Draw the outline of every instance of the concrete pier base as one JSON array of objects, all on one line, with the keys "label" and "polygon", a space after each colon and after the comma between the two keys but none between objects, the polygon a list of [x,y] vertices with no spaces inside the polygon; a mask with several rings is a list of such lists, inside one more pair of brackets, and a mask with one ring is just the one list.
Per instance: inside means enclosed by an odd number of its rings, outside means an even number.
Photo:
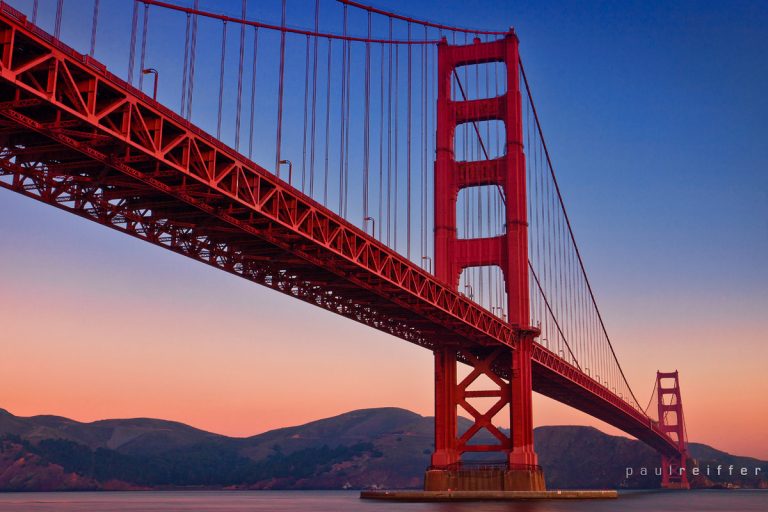
[{"label": "concrete pier base", "polygon": [[414,502],[459,501],[504,501],[527,500],[580,499],[617,499],[618,493],[614,490],[554,490],[550,491],[362,491],[360,497],[362,499]]},{"label": "concrete pier base", "polygon": [[662,487],[662,488],[667,489],[671,489],[690,490],[690,485],[687,480],[684,482],[668,482],[664,484],[663,482]]},{"label": "concrete pier base", "polygon": [[546,490],[543,472],[539,467],[527,469],[485,468],[479,469],[428,469],[425,476],[425,491],[430,492],[457,491],[533,491],[540,492]]}]

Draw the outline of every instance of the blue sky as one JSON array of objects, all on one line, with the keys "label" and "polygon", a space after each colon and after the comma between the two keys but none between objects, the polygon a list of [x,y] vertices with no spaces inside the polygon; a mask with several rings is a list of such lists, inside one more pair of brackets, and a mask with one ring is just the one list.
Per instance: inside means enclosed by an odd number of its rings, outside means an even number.
[{"label": "blue sky", "polygon": [[[513,25],[521,40],[521,52],[553,160],[580,245],[587,254],[593,278],[599,280],[602,268],[611,275],[635,259],[650,266],[664,287],[739,286],[754,294],[764,293],[768,270],[760,263],[768,252],[768,145],[764,141],[768,128],[768,66],[764,57],[768,44],[768,7],[762,2],[708,2],[511,2],[445,1],[437,11],[432,1],[381,2],[376,6],[434,21],[503,30]],[[180,57],[156,48],[179,44],[178,38],[168,39],[170,30],[183,30],[183,17],[175,15],[160,17],[152,7],[148,61],[161,70],[161,102],[177,107]],[[125,48],[131,2],[105,1],[100,22],[97,55],[123,74],[127,63]],[[198,78],[195,107],[200,124],[215,132],[215,124],[204,102],[215,96],[217,70],[203,67],[218,58],[218,42],[201,39]],[[65,2],[63,39],[83,48],[90,33],[75,18],[90,20],[90,2]],[[313,2],[288,1],[288,19],[291,26],[311,27]],[[250,2],[249,17],[279,23],[279,1]],[[256,142],[258,163],[272,168],[273,130]],[[339,30],[339,10],[333,1],[321,2],[327,30]],[[216,2],[202,0],[203,8],[238,16],[240,1]],[[229,27],[229,64],[236,64],[237,27]],[[53,2],[41,2],[42,25],[50,24]],[[270,80],[258,84],[266,101],[271,100],[275,84]],[[351,31],[362,34],[364,18],[351,16]],[[225,118],[223,134],[232,139],[232,119]],[[276,65],[271,54],[262,57],[262,66]],[[219,24],[210,24],[209,38],[218,34]],[[259,109],[270,110],[270,104],[259,104]],[[31,1],[13,2],[23,7]]]}]

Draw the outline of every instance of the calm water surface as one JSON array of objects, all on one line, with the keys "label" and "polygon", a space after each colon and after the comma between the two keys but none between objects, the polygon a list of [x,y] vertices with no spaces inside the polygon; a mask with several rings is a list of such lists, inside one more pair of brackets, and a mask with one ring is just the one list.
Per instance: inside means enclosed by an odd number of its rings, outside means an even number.
[{"label": "calm water surface", "polygon": [[617,500],[595,501],[556,501],[476,503],[394,503],[359,500],[359,492],[277,491],[232,492],[201,491],[197,492],[125,492],[103,493],[0,493],[0,512],[33,512],[38,511],[77,512],[84,511],[107,512],[189,512],[234,512],[255,511],[283,512],[302,511],[353,512],[434,512],[500,512],[504,511],[525,512],[577,512],[630,511],[677,512],[682,511],[768,512],[768,491],[728,491],[648,492],[625,493]]}]

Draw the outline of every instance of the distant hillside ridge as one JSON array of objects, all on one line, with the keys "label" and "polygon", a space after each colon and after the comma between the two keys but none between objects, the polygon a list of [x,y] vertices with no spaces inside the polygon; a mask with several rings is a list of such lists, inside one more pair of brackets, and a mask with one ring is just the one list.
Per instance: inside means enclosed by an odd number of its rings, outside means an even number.
[{"label": "distant hillside ridge", "polygon": [[[147,418],[106,420],[84,423],[57,416],[18,417],[0,408],[0,490],[48,491],[65,490],[202,488],[223,489],[305,489],[420,488],[433,448],[434,420],[401,408],[377,408],[358,410],[296,426],[282,428],[245,438],[233,438],[205,431],[177,422]],[[534,432],[536,450],[549,488],[655,488],[661,480],[652,470],[660,465],[659,455],[639,441],[606,434],[594,428],[579,426],[537,427]],[[734,456],[703,444],[691,443],[690,452],[699,465],[761,467],[768,474],[768,463],[753,458]],[[766,477],[724,475],[693,478],[695,487],[768,487]],[[468,428],[470,420],[459,419],[460,431]],[[640,476],[640,467],[649,468],[650,475]],[[633,468],[633,474],[627,478],[627,468]]]}]

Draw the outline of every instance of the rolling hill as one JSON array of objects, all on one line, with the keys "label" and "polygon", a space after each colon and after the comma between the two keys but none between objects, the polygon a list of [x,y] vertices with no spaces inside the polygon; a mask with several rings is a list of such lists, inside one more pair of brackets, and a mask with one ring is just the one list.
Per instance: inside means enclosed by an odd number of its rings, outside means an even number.
[{"label": "rolling hill", "polygon": [[[433,419],[399,408],[379,408],[354,411],[298,426],[283,428],[246,438],[232,438],[200,430],[178,422],[143,418],[83,423],[56,416],[17,417],[0,408],[0,490],[149,489],[172,488],[295,489],[384,488],[420,488],[433,446]],[[659,464],[658,455],[640,442],[623,437],[609,436],[592,427],[560,426],[535,429],[536,448],[550,488],[657,488],[660,478],[652,473]],[[734,456],[705,445],[690,444],[691,455],[702,465],[762,466],[768,473],[768,462]],[[723,476],[695,479],[695,484],[704,488],[729,483],[747,487],[768,487],[766,478]],[[639,477],[639,467],[650,468],[650,476]],[[634,467],[637,474],[625,479],[626,467]],[[462,420],[459,428],[467,428],[469,421]]]}]

